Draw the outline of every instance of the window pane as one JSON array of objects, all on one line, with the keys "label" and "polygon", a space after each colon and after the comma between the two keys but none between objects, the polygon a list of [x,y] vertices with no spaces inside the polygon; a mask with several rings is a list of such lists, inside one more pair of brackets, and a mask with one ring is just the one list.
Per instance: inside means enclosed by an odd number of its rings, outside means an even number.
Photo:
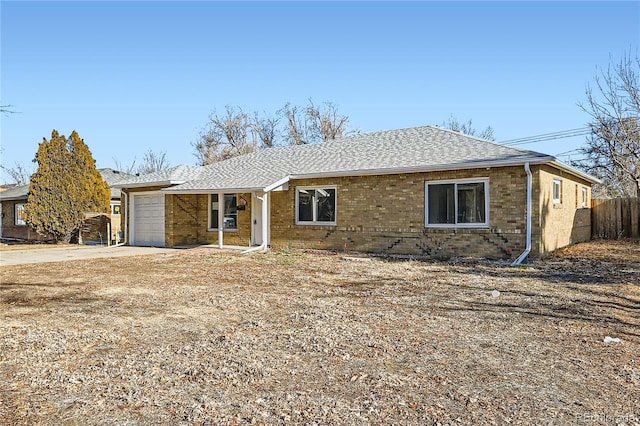
[{"label": "window pane", "polygon": [[26,225],[26,219],[24,211],[25,204],[16,204],[15,207],[15,225]]},{"label": "window pane", "polygon": [[561,180],[554,180],[553,183],[553,198],[555,202],[561,202],[561,197],[562,191]]},{"label": "window pane", "polygon": [[224,194],[224,229],[237,229],[237,194]]},{"label": "window pane", "polygon": [[335,189],[316,189],[317,211],[317,221],[322,222],[335,222]]},{"label": "window pane", "polygon": [[455,209],[454,188],[454,184],[449,184],[431,185],[428,185],[428,215],[430,224],[455,224]]},{"label": "window pane", "polygon": [[300,190],[298,194],[298,221],[313,221],[313,202],[315,191],[311,190]]},{"label": "window pane", "polygon": [[217,229],[219,225],[218,217],[219,213],[218,200],[218,194],[212,194],[211,197],[211,205],[210,222],[209,227],[213,229]]},{"label": "window pane", "polygon": [[485,223],[485,204],[484,183],[469,183],[467,184],[458,184],[458,223]]}]

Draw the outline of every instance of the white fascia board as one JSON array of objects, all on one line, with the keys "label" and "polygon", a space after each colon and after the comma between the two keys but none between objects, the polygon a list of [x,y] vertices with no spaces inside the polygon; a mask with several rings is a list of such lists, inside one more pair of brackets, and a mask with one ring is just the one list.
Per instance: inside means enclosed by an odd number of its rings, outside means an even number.
[{"label": "white fascia board", "polygon": [[126,184],[115,184],[111,187],[118,188],[137,188],[144,187],[159,186],[174,185],[178,185],[186,183],[188,181],[158,181],[154,182],[145,182]]},{"label": "white fascia board", "polygon": [[263,187],[246,187],[242,188],[228,188],[206,189],[184,189],[166,188],[161,190],[162,193],[169,194],[204,194],[227,193],[247,193],[257,191],[262,191]]},{"label": "white fascia board", "polygon": [[540,164],[552,162],[555,158],[551,156],[541,157],[527,158],[516,160],[501,160],[480,162],[447,164],[432,166],[423,166],[394,168],[376,169],[354,170],[291,175],[289,179],[321,178],[326,177],[361,176],[410,173],[456,170],[516,166],[521,166],[528,162],[531,164]]},{"label": "white fascia board", "polygon": [[575,175],[595,184],[599,184],[603,182],[599,179],[582,171],[555,159],[549,163],[557,168]]},{"label": "white fascia board", "polygon": [[263,192],[270,192],[282,186],[290,181],[291,177],[292,176],[288,175],[283,178],[271,184],[264,188],[263,187]]}]

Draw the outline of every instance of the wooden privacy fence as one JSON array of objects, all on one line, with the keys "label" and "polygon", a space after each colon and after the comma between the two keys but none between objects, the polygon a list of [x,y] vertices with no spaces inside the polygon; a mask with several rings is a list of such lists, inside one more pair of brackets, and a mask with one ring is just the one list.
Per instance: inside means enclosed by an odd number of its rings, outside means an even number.
[{"label": "wooden privacy fence", "polygon": [[615,198],[613,199],[592,199],[591,207],[592,223],[592,238],[610,239],[633,238],[640,238],[640,198]]}]

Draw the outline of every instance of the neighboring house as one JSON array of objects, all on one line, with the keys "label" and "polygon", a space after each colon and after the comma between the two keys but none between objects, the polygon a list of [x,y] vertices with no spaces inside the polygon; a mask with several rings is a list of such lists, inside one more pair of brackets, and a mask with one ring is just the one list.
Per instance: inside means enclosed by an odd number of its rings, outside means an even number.
[{"label": "neighboring house", "polygon": [[29,184],[17,185],[0,192],[0,238],[11,239],[16,239],[32,241],[39,241],[51,239],[50,237],[41,235],[31,228],[27,226],[25,221],[24,210],[27,200],[29,188]]},{"label": "neighboring house", "polygon": [[131,178],[114,185],[123,189],[125,205],[124,224],[127,244],[135,245],[174,246],[200,244],[228,246],[323,249],[429,256],[471,256],[495,258],[513,258],[529,249],[535,256],[566,245],[590,239],[590,207],[591,187],[596,179],[545,154],[508,147],[437,127],[426,126],[358,135],[319,144],[271,148],[205,166],[180,166],[164,171]]},{"label": "neighboring house", "polygon": [[110,215],[110,223],[111,241],[118,243],[123,239],[123,233],[121,227],[122,220],[121,217],[121,192],[120,188],[114,187],[115,184],[126,179],[134,178],[134,175],[129,174],[108,168],[99,169],[103,179],[111,188]]},{"label": "neighboring house", "polygon": [[[45,241],[52,238],[46,235],[41,235],[26,225],[24,214],[24,207],[27,203],[29,188],[29,184],[10,187],[0,193],[0,238],[33,241]],[[117,182],[134,176],[106,168],[100,170],[103,178],[111,187],[111,198],[109,215],[112,241],[117,241],[121,223],[120,212],[120,189],[112,186]],[[101,230],[94,233],[105,232],[101,229],[106,226],[106,221],[98,214],[87,212],[87,231],[98,226]],[[99,240],[101,236],[97,235],[94,239]]]}]

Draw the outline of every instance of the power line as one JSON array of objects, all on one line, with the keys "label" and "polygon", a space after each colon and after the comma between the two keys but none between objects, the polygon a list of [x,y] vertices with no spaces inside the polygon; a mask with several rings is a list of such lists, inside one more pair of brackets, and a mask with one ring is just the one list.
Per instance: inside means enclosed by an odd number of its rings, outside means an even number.
[{"label": "power line", "polygon": [[588,127],[583,128],[573,129],[561,131],[526,137],[508,140],[500,142],[498,142],[504,145],[509,146],[521,145],[551,140],[561,139],[565,138],[581,136],[585,136],[591,133],[591,129]]},{"label": "power line", "polygon": [[559,153],[553,155],[555,156],[568,156],[574,153],[579,153],[583,149],[579,148],[578,149],[568,150],[570,151],[566,151]]}]

